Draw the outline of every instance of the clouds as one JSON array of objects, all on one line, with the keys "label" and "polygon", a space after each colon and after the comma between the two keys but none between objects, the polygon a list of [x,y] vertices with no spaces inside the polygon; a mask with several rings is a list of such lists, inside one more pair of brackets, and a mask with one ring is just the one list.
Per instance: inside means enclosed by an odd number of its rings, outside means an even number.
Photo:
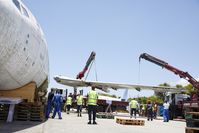
[{"label": "clouds", "polygon": [[[188,85],[190,83],[186,80],[181,78],[181,79],[176,82],[175,84],[178,84],[184,86]],[[197,81],[199,81],[199,78],[196,78]]]}]

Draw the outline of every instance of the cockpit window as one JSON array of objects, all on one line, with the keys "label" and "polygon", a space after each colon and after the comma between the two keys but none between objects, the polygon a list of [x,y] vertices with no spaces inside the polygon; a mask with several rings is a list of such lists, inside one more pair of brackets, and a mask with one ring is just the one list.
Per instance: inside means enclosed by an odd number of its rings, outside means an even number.
[{"label": "cockpit window", "polygon": [[22,5],[23,14],[27,17],[29,18],[29,16],[27,11]]},{"label": "cockpit window", "polygon": [[18,9],[20,11],[21,11],[20,6],[20,4],[18,0],[13,0],[13,2]]}]

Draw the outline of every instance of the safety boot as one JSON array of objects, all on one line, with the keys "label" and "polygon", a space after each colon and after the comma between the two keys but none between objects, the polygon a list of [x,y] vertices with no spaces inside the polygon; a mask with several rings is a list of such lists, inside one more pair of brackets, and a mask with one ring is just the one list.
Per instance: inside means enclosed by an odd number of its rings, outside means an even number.
[{"label": "safety boot", "polygon": [[93,124],[97,124],[96,121],[93,121]]}]

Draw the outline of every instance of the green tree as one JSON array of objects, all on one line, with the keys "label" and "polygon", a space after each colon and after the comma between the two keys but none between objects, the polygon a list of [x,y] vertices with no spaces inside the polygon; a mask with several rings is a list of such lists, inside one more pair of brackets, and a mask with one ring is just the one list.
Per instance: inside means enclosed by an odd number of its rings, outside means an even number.
[{"label": "green tree", "polygon": [[178,84],[177,83],[176,88],[184,88],[182,85]]},{"label": "green tree", "polygon": [[[159,99],[162,101],[164,101],[165,95],[165,93],[161,92],[155,92],[155,94],[158,98]],[[164,83],[159,85],[160,86],[170,87],[171,86],[167,83]]]},{"label": "green tree", "polygon": [[[147,104],[148,101],[160,103],[163,103],[163,100],[154,95],[153,96],[147,97],[144,96],[144,97],[135,98],[139,103],[143,104]],[[132,99],[133,98],[129,98],[128,101],[130,102]]]},{"label": "green tree", "polygon": [[158,85],[161,86],[170,87],[170,84],[169,84],[165,82],[165,83]]},{"label": "green tree", "polygon": [[187,89],[187,94],[191,94],[196,92],[196,91],[193,86],[192,84],[189,84],[183,87]]}]

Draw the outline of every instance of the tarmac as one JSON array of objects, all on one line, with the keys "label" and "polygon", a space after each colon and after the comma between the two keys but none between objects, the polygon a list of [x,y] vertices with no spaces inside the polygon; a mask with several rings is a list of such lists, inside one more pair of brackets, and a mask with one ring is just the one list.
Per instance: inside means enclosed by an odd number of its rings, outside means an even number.
[{"label": "tarmac", "polygon": [[[115,122],[117,117],[121,118],[122,115],[114,117],[116,118],[114,119],[99,119],[99,118],[96,120],[98,124],[96,125],[89,125],[87,124],[88,120],[88,118],[87,114],[83,114],[82,117],[77,117],[77,113],[70,113],[69,115],[64,112],[63,111],[62,116],[63,119],[59,120],[57,115],[55,119],[50,118],[44,122],[21,121],[14,121],[10,123],[7,123],[3,121],[0,121],[0,133],[131,133],[129,132],[136,133],[183,133],[185,132],[186,122],[176,121],[163,122],[163,120],[159,120],[147,121],[146,118],[136,118],[141,120],[145,120],[145,125],[143,126],[129,125],[121,125]],[[129,118],[125,117],[123,117],[127,119]]]}]

